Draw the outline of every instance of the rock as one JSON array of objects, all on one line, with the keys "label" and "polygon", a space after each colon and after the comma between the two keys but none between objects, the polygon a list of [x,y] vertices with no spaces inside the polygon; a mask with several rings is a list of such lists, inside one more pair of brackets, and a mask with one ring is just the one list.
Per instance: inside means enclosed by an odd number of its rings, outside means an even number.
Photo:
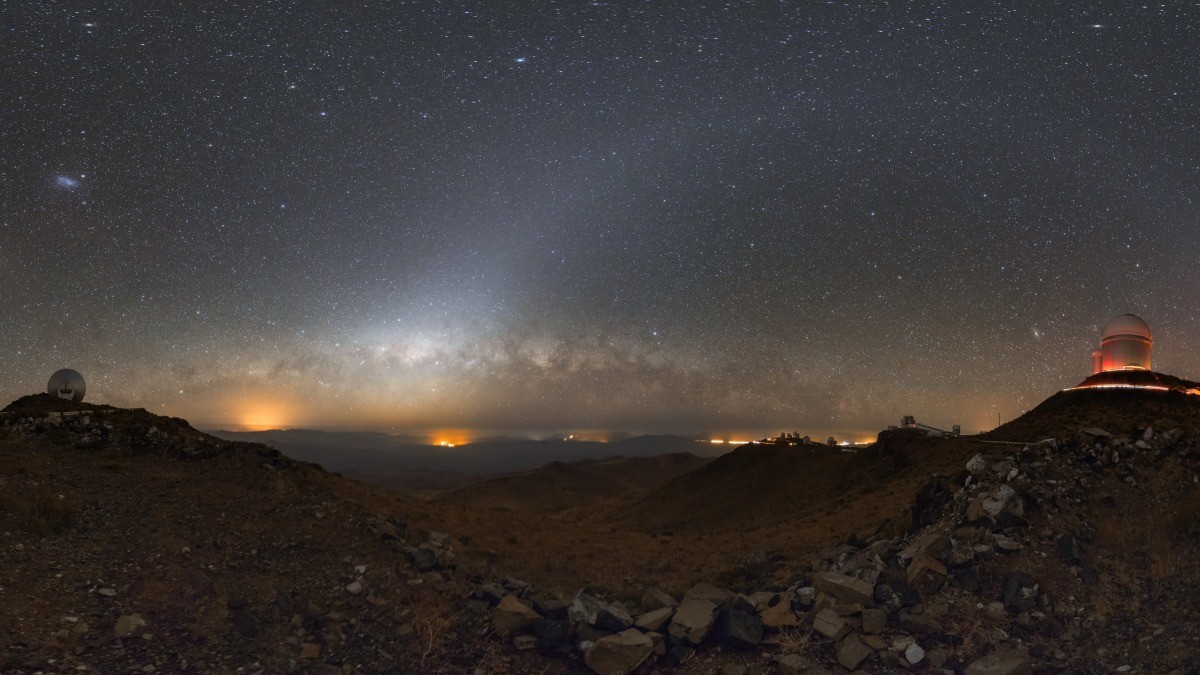
[{"label": "rock", "polygon": [[594,672],[600,675],[625,675],[637,667],[649,656],[653,649],[653,640],[635,629],[627,629],[617,634],[604,637],[599,640],[586,652],[585,663]]},{"label": "rock", "polygon": [[641,603],[646,612],[666,607],[677,607],[679,603],[670,595],[656,587],[652,587],[644,593]]},{"label": "rock", "polygon": [[799,654],[783,654],[776,659],[781,675],[816,675],[819,673],[826,673],[827,671],[808,658]]},{"label": "rock", "polygon": [[1107,441],[1112,439],[1112,434],[1102,429],[1091,427],[1082,429],[1081,433],[1100,441]]},{"label": "rock", "polygon": [[814,604],[817,593],[818,592],[816,588],[811,586],[806,586],[797,589],[795,593],[795,601],[804,607],[810,607]]},{"label": "rock", "polygon": [[1007,649],[1001,649],[970,664],[965,671],[965,675],[1032,675],[1032,664],[1029,656],[1018,651]]},{"label": "rock", "polygon": [[861,615],[863,632],[871,634],[876,634],[880,633],[885,629],[887,621],[887,614],[883,609],[864,609]]},{"label": "rock", "polygon": [[356,580],[346,586],[345,589],[348,592],[353,595],[358,595],[362,593],[363,587],[360,581]]},{"label": "rock", "polygon": [[836,647],[836,655],[838,663],[849,670],[855,670],[869,656],[873,654],[872,650],[864,644],[857,634],[852,633],[840,640]]},{"label": "rock", "polygon": [[535,649],[538,645],[538,641],[536,637],[531,635],[516,635],[513,639],[513,646],[519,651],[527,651]]},{"label": "rock", "polygon": [[496,584],[483,584],[476,587],[472,593],[473,597],[486,601],[488,604],[493,606],[499,603],[502,598],[506,595],[505,591]]},{"label": "rock", "polygon": [[602,631],[617,633],[634,625],[634,618],[625,610],[594,595],[591,589],[583,589],[575,595],[565,612],[577,626],[581,623],[598,628]]},{"label": "rock", "polygon": [[585,624],[593,626],[602,631],[615,632],[622,631],[633,626],[633,620],[625,610],[620,607],[605,601],[594,595],[588,588],[584,588],[574,597],[568,607],[568,614],[571,621],[577,624]]},{"label": "rock", "polygon": [[700,645],[708,635],[715,621],[716,604],[706,599],[685,599],[676,610],[668,629],[668,634],[678,642],[685,641],[693,645]]},{"label": "rock", "polygon": [[98,594],[107,597],[113,597],[117,595],[116,591],[110,588],[102,588],[95,592]]},{"label": "rock", "polygon": [[568,619],[568,615],[567,604],[557,598],[549,597],[539,596],[532,599],[532,608],[544,617],[551,619],[564,620]]},{"label": "rock", "polygon": [[536,621],[541,618],[535,611],[524,604],[513,595],[506,595],[493,611],[492,620],[493,628],[496,633],[506,636],[522,632],[532,625]]},{"label": "rock", "polygon": [[938,560],[931,555],[920,550],[915,555],[908,567],[907,574],[909,584],[915,589],[922,598],[930,597],[943,587],[947,573],[946,567]]},{"label": "rock", "polygon": [[571,646],[571,624],[568,620],[543,618],[536,621],[532,624],[532,633],[536,637],[539,650],[546,653],[569,650]]},{"label": "rock", "polygon": [[725,644],[735,649],[749,649],[756,646],[762,640],[764,627],[761,618],[755,613],[737,609],[728,609],[721,612],[715,625],[715,636]]},{"label": "rock", "polygon": [[1057,551],[1059,556],[1071,564],[1078,564],[1082,562],[1082,550],[1076,538],[1070,533],[1065,533],[1057,539]]},{"label": "rock", "polygon": [[303,660],[307,660],[318,659],[320,656],[321,648],[320,644],[308,642],[301,644],[299,655],[299,658]]},{"label": "rock", "polygon": [[858,603],[865,607],[874,607],[873,585],[856,578],[834,573],[823,573],[814,575],[814,584],[817,589],[830,595],[845,603],[850,604]]},{"label": "rock", "polygon": [[826,608],[817,613],[813,621],[813,629],[824,636],[834,640],[838,640],[847,634],[850,630],[847,624],[834,610]]},{"label": "rock", "polygon": [[872,649],[878,651],[887,649],[888,643],[884,637],[880,635],[866,635],[862,637],[863,642]]},{"label": "rock", "polygon": [[1005,607],[1018,612],[1025,612],[1031,610],[1036,606],[1037,584],[1033,579],[1020,572],[1016,572],[1006,580],[1003,600]]},{"label": "rock", "polygon": [[800,621],[796,614],[790,607],[790,603],[782,600],[774,605],[766,608],[760,612],[760,617],[765,628],[777,629],[793,627],[799,627]]},{"label": "rock", "polygon": [[922,615],[915,615],[907,612],[900,615],[898,624],[901,629],[909,633],[920,635],[936,634],[941,632],[941,626],[938,621],[929,617]]},{"label": "rock", "polygon": [[117,638],[134,637],[139,636],[143,633],[147,624],[140,615],[135,613],[130,615],[123,615],[118,618],[114,626],[114,636]]},{"label": "rock", "polygon": [[968,472],[974,475],[981,473],[986,470],[988,464],[981,454],[977,454],[967,462],[966,467]]},{"label": "rock", "polygon": [[992,601],[985,607],[985,615],[991,622],[1002,623],[1007,622],[1009,616],[1003,603],[999,601]]},{"label": "rock", "polygon": [[908,646],[904,653],[905,657],[909,664],[916,665],[920,663],[925,657],[925,653],[924,649],[914,642],[914,643]]},{"label": "rock", "polygon": [[637,628],[647,632],[662,632],[676,610],[672,607],[663,607],[645,613],[636,620],[634,624]]},{"label": "rock", "polygon": [[734,594],[729,591],[720,588],[708,583],[702,582],[692,587],[685,595],[683,601],[703,599],[708,601],[719,607],[733,599]]},{"label": "rock", "polygon": [[252,637],[258,634],[260,627],[260,623],[257,617],[245,606],[241,606],[230,610],[229,616],[235,630],[244,637]]},{"label": "rock", "polygon": [[999,534],[994,534],[993,537],[995,541],[996,549],[1005,552],[1015,552],[1022,549],[1023,545],[1006,536]]}]

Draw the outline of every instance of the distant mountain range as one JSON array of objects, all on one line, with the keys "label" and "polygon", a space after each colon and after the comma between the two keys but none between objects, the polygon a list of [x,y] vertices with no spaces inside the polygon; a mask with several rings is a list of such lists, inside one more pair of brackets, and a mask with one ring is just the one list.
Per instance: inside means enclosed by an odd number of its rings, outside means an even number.
[{"label": "distant mountain range", "polygon": [[674,435],[645,435],[612,442],[496,438],[450,447],[429,444],[424,438],[371,432],[348,432],[293,429],[250,432],[217,430],[211,434],[226,440],[262,443],[277,449],[292,459],[318,464],[327,470],[373,484],[418,491],[450,489],[471,483],[479,478],[535,469],[550,463],[602,459],[617,456],[631,458],[683,453],[713,457],[733,449]]}]

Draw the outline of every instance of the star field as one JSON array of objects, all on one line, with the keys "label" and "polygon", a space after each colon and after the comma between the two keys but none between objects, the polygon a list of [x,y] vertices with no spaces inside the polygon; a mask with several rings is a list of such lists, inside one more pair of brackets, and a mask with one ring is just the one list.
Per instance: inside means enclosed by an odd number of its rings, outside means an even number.
[{"label": "star field", "polygon": [[1141,314],[1155,331],[1155,370],[1200,377],[1200,214],[1200,7],[1195,3],[947,3],[441,2],[116,4],[29,2],[0,6],[4,106],[0,113],[0,392],[7,400],[40,389],[53,369],[74,366],[88,378],[88,399],[184,416],[200,426],[281,426],[538,431],[574,429],[732,433],[790,430],[864,438],[907,413],[933,424],[986,429],[1084,377],[1103,322],[1122,311]]}]

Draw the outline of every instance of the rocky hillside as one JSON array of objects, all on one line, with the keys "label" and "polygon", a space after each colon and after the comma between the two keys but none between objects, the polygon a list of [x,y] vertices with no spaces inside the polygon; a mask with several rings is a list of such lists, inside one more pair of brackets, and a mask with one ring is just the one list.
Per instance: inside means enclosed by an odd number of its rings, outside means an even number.
[{"label": "rocky hillside", "polygon": [[[912,504],[910,526],[898,535],[882,532],[863,538],[853,536],[788,569],[788,578],[780,583],[694,584],[680,596],[647,584],[642,595],[617,599],[586,587],[564,597],[509,578],[478,586],[464,605],[479,623],[515,650],[539,650],[551,661],[579,662],[597,674],[669,671],[696,673],[942,672],[981,675],[1064,672],[1200,673],[1200,437],[1182,428],[1088,426],[1032,444],[998,445],[963,462],[955,474],[931,479]],[[1142,416],[1161,414],[1163,401],[1151,398]],[[1138,416],[1136,409],[1126,409],[1124,419]]]},{"label": "rocky hillside", "polygon": [[0,418],[0,649],[0,673],[124,672],[221,673],[443,672],[477,661],[453,617],[459,596],[456,544],[448,535],[432,533],[405,519],[407,506],[396,497],[288,459],[266,446],[222,441],[196,431],[181,420],[36,396],[15,401]]},{"label": "rocky hillside", "polygon": [[1179,428],[1191,433],[1200,433],[1200,396],[1189,395],[1178,392],[1162,392],[1131,389],[1083,389],[1063,391],[1052,396],[1022,416],[982,435],[985,439],[1022,442],[1030,442],[1056,436],[1089,426],[1118,429],[1126,429],[1154,424],[1158,428]]}]

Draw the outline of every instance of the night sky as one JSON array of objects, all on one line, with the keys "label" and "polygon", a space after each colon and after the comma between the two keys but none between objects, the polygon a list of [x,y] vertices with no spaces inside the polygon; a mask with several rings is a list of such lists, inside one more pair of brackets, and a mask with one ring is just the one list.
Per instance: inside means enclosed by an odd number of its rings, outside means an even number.
[{"label": "night sky", "polygon": [[987,429],[1085,377],[1103,323],[1118,312],[1139,313],[1155,331],[1155,369],[1193,379],[1200,375],[1200,7],[1195,3],[1040,3],[594,2],[28,2],[0,2],[0,399],[40,391],[52,370],[70,365],[88,377],[88,399],[181,416],[204,428],[291,426],[416,430],[766,433],[786,430],[865,437],[908,413],[929,424]]}]

